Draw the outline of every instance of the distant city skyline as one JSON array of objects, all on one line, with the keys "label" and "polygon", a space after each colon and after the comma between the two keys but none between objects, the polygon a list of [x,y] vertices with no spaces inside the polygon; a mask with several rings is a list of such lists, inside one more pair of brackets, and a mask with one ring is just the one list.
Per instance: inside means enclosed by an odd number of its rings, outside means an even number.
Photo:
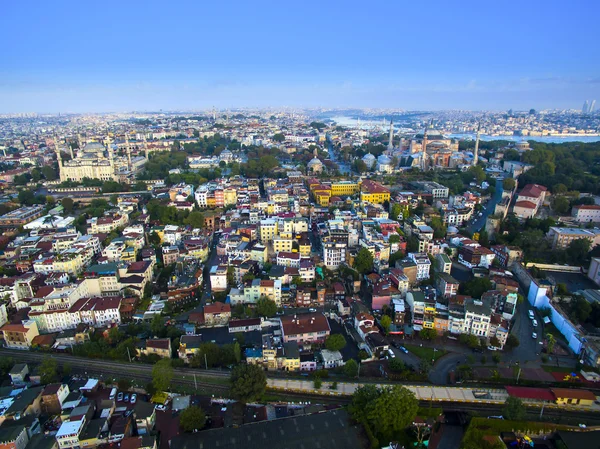
[{"label": "distant city skyline", "polygon": [[440,1],[422,4],[386,1],[368,7],[361,3],[308,1],[292,5],[269,1],[216,3],[183,1],[170,4],[150,1],[138,5],[110,0],[101,3],[61,2],[32,4],[14,2],[4,5],[0,25],[8,39],[0,63],[0,113],[51,112],[122,112],[136,110],[194,110],[212,108],[259,107],[392,108],[411,110],[473,110],[582,109],[582,104],[600,97],[600,49],[596,44],[595,30],[600,4],[588,1],[576,1],[567,8],[560,1],[509,1],[498,5],[464,0],[459,6]]}]

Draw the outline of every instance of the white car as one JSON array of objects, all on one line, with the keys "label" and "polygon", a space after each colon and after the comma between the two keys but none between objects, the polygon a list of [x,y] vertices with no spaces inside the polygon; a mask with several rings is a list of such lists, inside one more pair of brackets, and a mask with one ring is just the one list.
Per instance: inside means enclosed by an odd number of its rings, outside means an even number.
[{"label": "white car", "polygon": [[537,333],[533,332],[532,334],[532,338],[535,339],[537,339]]},{"label": "white car", "polygon": [[493,351],[497,351],[499,348],[490,345],[489,347],[488,345],[488,350]]},{"label": "white car", "polygon": [[536,321],[535,318],[532,322],[533,327],[537,327],[538,325],[537,319]]},{"label": "white car", "polygon": [[156,405],[155,408],[156,410],[161,411],[166,411],[167,409],[168,408],[164,405]]},{"label": "white car", "polygon": [[317,309],[315,308],[310,308],[308,309],[310,313],[311,311],[312,313],[317,312]]}]

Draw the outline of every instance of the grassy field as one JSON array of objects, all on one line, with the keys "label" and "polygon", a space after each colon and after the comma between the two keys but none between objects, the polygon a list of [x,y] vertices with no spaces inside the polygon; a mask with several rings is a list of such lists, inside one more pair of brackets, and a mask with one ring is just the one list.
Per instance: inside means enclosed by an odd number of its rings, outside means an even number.
[{"label": "grassy field", "polygon": [[544,371],[549,372],[572,373],[570,372],[576,371],[575,368],[571,367],[558,367],[555,365],[542,365],[541,367]]},{"label": "grassy field", "polygon": [[435,353],[435,360],[439,359],[442,356],[448,352],[442,349],[439,349],[434,352],[433,348],[409,344],[403,345],[412,353],[418,357],[422,359],[431,361],[434,357]]}]

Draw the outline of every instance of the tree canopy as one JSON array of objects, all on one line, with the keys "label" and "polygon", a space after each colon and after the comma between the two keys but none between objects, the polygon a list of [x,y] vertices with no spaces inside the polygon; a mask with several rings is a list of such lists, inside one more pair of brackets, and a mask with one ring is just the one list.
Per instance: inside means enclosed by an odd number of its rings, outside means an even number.
[{"label": "tree canopy", "polygon": [[341,334],[331,334],[326,338],[325,342],[325,346],[327,350],[334,351],[339,351],[346,346],[346,341],[345,337]]},{"label": "tree canopy", "polygon": [[266,390],[266,376],[262,368],[256,365],[249,365],[238,365],[233,369],[231,377],[231,393],[233,397],[244,403],[246,403],[260,399]]},{"label": "tree canopy", "polygon": [[260,296],[262,297],[258,300],[256,310],[259,315],[267,318],[272,317],[276,314],[277,310],[277,304],[272,300],[265,296]]},{"label": "tree canopy", "polygon": [[171,381],[173,377],[173,370],[170,359],[162,359],[153,366],[152,373],[152,382],[157,391],[164,391],[168,389],[170,385]]},{"label": "tree canopy", "polygon": [[370,273],[373,269],[373,265],[374,261],[373,256],[368,249],[363,247],[358,252],[354,260],[353,267],[361,274],[365,274]]},{"label": "tree canopy", "polygon": [[520,421],[524,419],[526,415],[525,407],[521,399],[513,396],[510,396],[506,399],[503,410],[503,415],[505,419],[516,421]]},{"label": "tree canopy", "polygon": [[411,424],[418,411],[418,401],[413,393],[405,387],[398,385],[390,387],[377,387],[373,385],[365,385],[358,388],[353,395],[349,410],[354,419],[369,425],[372,430],[380,440],[391,440],[394,434]]},{"label": "tree canopy", "polygon": [[193,405],[183,410],[180,414],[180,425],[182,429],[186,432],[190,432],[202,429],[206,422],[206,415],[204,411],[199,407]]}]

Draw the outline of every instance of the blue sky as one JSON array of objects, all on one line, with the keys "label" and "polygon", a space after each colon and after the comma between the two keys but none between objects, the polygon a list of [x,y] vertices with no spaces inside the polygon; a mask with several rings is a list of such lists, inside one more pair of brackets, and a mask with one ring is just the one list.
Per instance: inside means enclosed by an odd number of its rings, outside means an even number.
[{"label": "blue sky", "polygon": [[597,34],[600,1],[447,1],[407,2],[402,0],[371,2],[343,1],[255,1],[251,2],[211,1],[44,1],[4,2],[0,14],[0,27],[4,40],[0,54],[0,112],[88,112],[282,106],[321,107],[383,107],[413,109],[479,109],[580,108],[585,99],[600,98],[600,47]]}]

